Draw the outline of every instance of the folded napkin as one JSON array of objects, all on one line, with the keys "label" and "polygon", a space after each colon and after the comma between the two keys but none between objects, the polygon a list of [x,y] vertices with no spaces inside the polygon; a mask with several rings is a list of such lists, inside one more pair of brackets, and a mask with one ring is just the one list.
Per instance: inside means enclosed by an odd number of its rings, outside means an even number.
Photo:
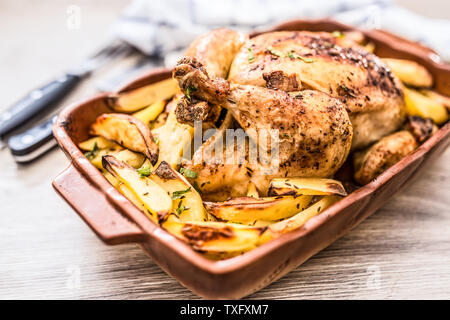
[{"label": "folded napkin", "polygon": [[344,23],[364,28],[380,28],[422,43],[436,50],[443,60],[450,61],[450,21],[426,18],[399,7],[390,0],[339,0],[335,1],[323,0],[279,0],[273,1],[261,0],[134,0],[125,10],[119,20],[113,27],[113,33],[119,38],[130,43],[147,55],[164,57],[166,66],[173,66],[177,59],[182,56],[183,50],[198,36],[214,28],[223,27],[244,31],[266,28],[289,19],[302,18],[316,19],[326,17],[330,17]]}]

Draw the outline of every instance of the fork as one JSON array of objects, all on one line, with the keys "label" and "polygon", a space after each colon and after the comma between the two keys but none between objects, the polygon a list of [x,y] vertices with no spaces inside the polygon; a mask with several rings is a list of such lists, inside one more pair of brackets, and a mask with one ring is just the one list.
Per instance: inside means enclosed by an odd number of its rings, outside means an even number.
[{"label": "fork", "polygon": [[71,69],[61,76],[41,87],[32,91],[21,100],[6,111],[0,115],[0,138],[32,118],[37,114],[47,109],[64,98],[82,79],[86,77],[92,72],[114,59],[128,54],[134,49],[129,45],[124,42],[117,40],[113,41],[93,55],[85,60],[75,68]]}]

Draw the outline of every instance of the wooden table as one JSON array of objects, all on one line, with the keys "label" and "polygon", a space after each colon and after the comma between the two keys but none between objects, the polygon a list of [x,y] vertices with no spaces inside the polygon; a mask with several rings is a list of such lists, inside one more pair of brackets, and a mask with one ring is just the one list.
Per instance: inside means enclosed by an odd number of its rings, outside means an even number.
[{"label": "wooden table", "polygon": [[[77,215],[52,189],[51,180],[69,164],[61,151],[56,149],[29,166],[17,166],[7,150],[0,150],[0,298],[63,299],[194,299],[198,298],[161,270],[135,245],[105,246]],[[345,236],[275,283],[249,297],[276,299],[362,299],[381,298],[385,299],[450,298],[450,149],[439,160],[425,170],[424,174],[403,192],[393,198],[379,211]],[[79,60],[101,41],[110,24],[127,1],[95,1],[75,1],[83,10],[81,30],[71,31],[65,27],[66,8],[73,1],[42,2],[24,7],[21,1],[3,1],[0,5],[0,33],[4,49],[0,53],[1,68],[0,81],[1,110],[11,104],[28,89],[38,85],[67,67],[69,62]],[[80,87],[65,103],[91,95],[95,78]]]}]

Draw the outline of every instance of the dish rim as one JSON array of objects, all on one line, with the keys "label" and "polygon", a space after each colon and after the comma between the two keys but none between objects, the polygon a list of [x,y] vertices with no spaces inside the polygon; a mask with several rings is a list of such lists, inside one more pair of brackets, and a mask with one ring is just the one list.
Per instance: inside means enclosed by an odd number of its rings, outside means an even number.
[{"label": "dish rim", "polygon": [[[68,156],[76,170],[82,173],[91,184],[105,195],[105,200],[110,202],[122,215],[142,230],[143,236],[142,242],[157,240],[167,246],[182,258],[205,272],[216,275],[231,273],[247,266],[287,244],[298,241],[319,228],[327,221],[349,206],[365,197],[370,200],[370,195],[387,183],[404,169],[427,153],[450,133],[450,122],[446,123],[431,137],[414,151],[384,172],[373,181],[366,185],[354,191],[334,204],[318,215],[310,219],[301,227],[272,240],[250,251],[238,256],[222,260],[211,260],[205,257],[191,247],[148,219],[146,215],[110,184],[97,168],[90,163],[72,139],[66,128],[66,124],[72,113],[78,109],[105,99],[110,93],[103,93],[80,102],[75,102],[61,112],[54,126],[54,135],[63,150]],[[156,82],[170,76],[171,69],[159,68],[151,71],[130,82],[117,91],[118,93],[137,88],[143,85]],[[332,22],[338,25],[342,25],[345,30],[361,30],[327,19],[318,20],[291,20],[263,32],[271,32],[280,28],[284,25],[301,22],[314,23],[318,21],[323,22]],[[450,71],[450,66],[439,64],[429,58],[436,67]]]}]

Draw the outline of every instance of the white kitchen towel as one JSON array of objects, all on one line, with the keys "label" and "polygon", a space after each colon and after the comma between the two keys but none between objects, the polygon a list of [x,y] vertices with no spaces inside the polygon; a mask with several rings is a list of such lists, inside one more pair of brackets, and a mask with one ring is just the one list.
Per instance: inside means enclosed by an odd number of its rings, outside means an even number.
[{"label": "white kitchen towel", "polygon": [[301,18],[309,18],[314,19],[326,17],[330,17],[342,22],[364,28],[381,28],[422,43],[436,50],[443,60],[450,61],[450,21],[426,18],[399,7],[389,0],[253,0],[133,0],[125,10],[119,20],[113,27],[113,33],[118,37],[128,42],[148,55],[165,56],[165,64],[170,67],[181,56],[183,51],[193,39],[209,30],[220,27],[228,27],[239,30],[245,31],[264,28],[290,19]]}]

